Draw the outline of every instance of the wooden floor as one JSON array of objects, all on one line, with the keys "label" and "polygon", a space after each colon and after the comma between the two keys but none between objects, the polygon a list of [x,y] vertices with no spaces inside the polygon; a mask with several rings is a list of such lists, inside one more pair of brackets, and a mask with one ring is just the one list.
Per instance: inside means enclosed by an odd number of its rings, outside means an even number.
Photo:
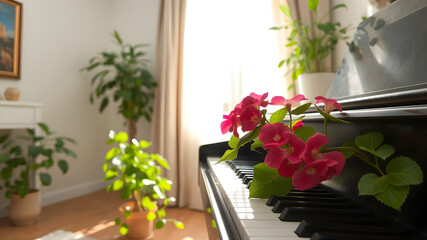
[{"label": "wooden floor", "polygon": [[[93,193],[44,207],[37,223],[24,227],[16,227],[11,224],[8,218],[0,218],[0,239],[15,240],[30,240],[38,238],[56,230],[62,230],[81,234],[99,240],[125,239],[119,232],[119,227],[114,224],[114,219],[121,215],[117,208],[123,201],[116,192],[107,194],[104,189]],[[204,217],[202,212],[187,209],[173,208],[167,209],[167,217],[178,219],[185,223],[185,228],[181,230],[174,227],[172,223],[167,224],[162,230],[155,230],[154,240],[203,240],[208,239]]]}]

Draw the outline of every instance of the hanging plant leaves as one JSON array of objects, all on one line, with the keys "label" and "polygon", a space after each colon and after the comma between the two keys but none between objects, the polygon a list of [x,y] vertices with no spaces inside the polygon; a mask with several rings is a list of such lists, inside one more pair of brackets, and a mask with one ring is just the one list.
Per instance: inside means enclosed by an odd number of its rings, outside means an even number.
[{"label": "hanging plant leaves", "polygon": [[272,195],[276,195],[283,196],[289,193],[292,187],[292,182],[291,178],[287,178],[283,177],[278,174],[277,169],[269,168],[265,163],[261,163],[254,166],[254,177],[251,184],[249,198],[267,198]]}]

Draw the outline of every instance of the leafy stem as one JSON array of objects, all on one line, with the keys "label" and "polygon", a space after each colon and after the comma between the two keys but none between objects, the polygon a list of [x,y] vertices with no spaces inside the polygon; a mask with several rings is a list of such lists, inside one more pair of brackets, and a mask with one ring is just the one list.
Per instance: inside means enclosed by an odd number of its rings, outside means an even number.
[{"label": "leafy stem", "polygon": [[353,151],[356,157],[357,157],[364,162],[377,170],[380,174],[384,176],[385,175],[384,173],[379,166],[378,161],[378,159],[375,155],[376,164],[372,163],[369,158],[369,157],[357,148],[353,147],[333,147],[331,148],[327,148],[323,150],[326,151],[343,151],[341,150]]}]

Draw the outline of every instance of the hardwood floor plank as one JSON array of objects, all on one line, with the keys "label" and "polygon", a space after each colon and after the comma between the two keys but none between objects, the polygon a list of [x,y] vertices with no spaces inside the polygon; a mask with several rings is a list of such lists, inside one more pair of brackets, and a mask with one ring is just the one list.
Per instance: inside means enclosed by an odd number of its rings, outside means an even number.
[{"label": "hardwood floor plank", "polygon": [[[105,189],[96,192],[62,202],[43,207],[42,212],[36,224],[24,227],[14,227],[8,218],[0,218],[0,239],[15,240],[30,240],[38,238],[59,229],[76,233],[99,240],[107,240],[126,239],[119,234],[119,227],[114,224],[114,219],[121,215],[117,208],[123,201],[120,197],[118,192],[110,193],[105,193]],[[174,227],[172,223],[168,223],[162,230],[155,230],[154,240],[207,240],[208,238],[203,212],[188,209],[178,208],[167,208],[167,218],[175,218],[180,220],[185,223],[185,228],[181,230]]]}]

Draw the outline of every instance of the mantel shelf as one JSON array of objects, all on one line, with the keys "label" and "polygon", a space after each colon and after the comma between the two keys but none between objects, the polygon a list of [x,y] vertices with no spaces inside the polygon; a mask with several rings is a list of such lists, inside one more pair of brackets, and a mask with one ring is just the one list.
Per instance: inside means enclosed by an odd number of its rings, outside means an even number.
[{"label": "mantel shelf", "polygon": [[36,129],[37,123],[41,121],[41,110],[42,104],[38,103],[30,102],[8,101],[4,100],[0,100],[0,129],[18,129],[29,128]]}]

